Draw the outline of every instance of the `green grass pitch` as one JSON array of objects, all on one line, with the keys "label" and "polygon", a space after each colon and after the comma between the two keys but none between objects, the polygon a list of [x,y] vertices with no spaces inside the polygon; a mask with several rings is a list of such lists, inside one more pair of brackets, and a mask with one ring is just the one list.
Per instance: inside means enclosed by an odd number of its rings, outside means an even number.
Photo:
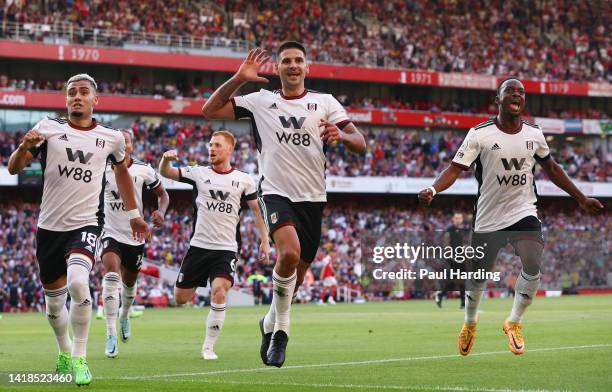
[{"label": "green grass pitch", "polygon": [[[219,361],[205,361],[199,358],[207,309],[170,309],[146,310],[142,318],[132,320],[132,337],[128,344],[119,344],[119,355],[115,360],[104,357],[104,320],[93,320],[87,358],[95,380],[87,390],[96,391],[288,391],[479,391],[558,390],[583,391],[612,391],[612,296],[601,296],[538,298],[527,312],[524,325],[527,353],[519,358],[510,353],[501,326],[511,307],[510,299],[488,299],[483,301],[477,340],[470,356],[463,358],[457,354],[456,339],[463,317],[456,300],[446,301],[443,309],[437,309],[432,301],[411,301],[328,306],[298,305],[293,308],[291,332],[285,367],[281,369],[264,367],[260,362],[258,319],[266,311],[266,307],[228,308],[224,329],[216,348]],[[0,371],[48,371],[55,368],[56,347],[52,333],[43,314],[4,314],[0,322]],[[0,390],[31,391],[62,391],[75,389],[75,385],[15,386],[3,382]]]}]

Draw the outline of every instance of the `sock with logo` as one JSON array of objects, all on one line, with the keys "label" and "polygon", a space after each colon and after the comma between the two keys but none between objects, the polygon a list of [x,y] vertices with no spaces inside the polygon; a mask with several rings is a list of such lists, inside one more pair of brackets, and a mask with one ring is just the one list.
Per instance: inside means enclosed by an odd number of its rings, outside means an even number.
[{"label": "sock with logo", "polygon": [[217,340],[221,333],[225,318],[225,314],[226,304],[221,304],[211,303],[211,307],[207,317],[206,328],[206,333],[204,345],[204,350],[212,350]]},{"label": "sock with logo", "polygon": [[522,270],[515,284],[515,294],[514,301],[511,313],[508,319],[510,322],[520,323],[523,315],[526,309],[533,301],[538,289],[540,281],[540,274],[534,275],[529,275]]},{"label": "sock with logo", "polygon": [[73,336],[72,357],[85,357],[92,311],[92,305],[89,286],[89,276],[93,263],[88,256],[78,253],[74,253],[69,256],[67,264],[67,273],[68,289],[71,298],[71,302],[69,316],[73,332]]}]

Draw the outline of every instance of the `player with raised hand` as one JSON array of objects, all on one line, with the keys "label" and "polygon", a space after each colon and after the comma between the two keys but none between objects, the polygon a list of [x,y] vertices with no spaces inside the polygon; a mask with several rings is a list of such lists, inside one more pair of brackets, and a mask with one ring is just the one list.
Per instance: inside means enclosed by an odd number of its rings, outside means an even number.
[{"label": "player with raised hand", "polygon": [[269,231],[278,251],[278,257],[273,273],[273,299],[269,311],[260,321],[262,340],[260,355],[266,365],[281,367],[284,363],[289,331],[291,302],[317,252],[320,240],[323,210],[326,203],[325,154],[328,144],[342,142],[351,152],[364,153],[366,146],[364,138],[350,120],[341,104],[331,95],[305,89],[304,81],[309,71],[305,48],[299,43],[290,41],[281,44],[277,51],[275,70],[281,80],[281,89],[276,91],[260,90],[254,93],[232,98],[236,91],[246,82],[268,82],[265,78],[258,76],[260,69],[270,59],[265,51],[259,48],[252,50],[235,74],[214,92],[202,108],[205,117],[213,119],[249,119],[259,155],[259,198]]},{"label": "player with raised hand", "polygon": [[[107,334],[105,350],[105,355],[110,358],[118,356],[117,331],[116,324],[119,317],[121,341],[127,342],[131,334],[130,320],[129,316],[137,288],[136,284],[144,251],[144,241],[132,238],[127,210],[120,199],[117,185],[114,174],[115,166],[109,163],[106,168],[106,183],[104,199],[106,217],[101,242],[102,246],[101,257],[105,272],[102,291],[103,304],[106,321]],[[139,213],[143,216],[143,195],[145,188],[157,195],[158,209],[152,213],[152,221],[155,228],[162,228],[164,220],[164,216],[169,204],[169,196],[153,168],[149,165],[133,157],[133,134],[131,130],[122,130],[125,143],[125,152],[128,170],[134,184]],[[119,288],[122,284],[121,297],[121,315],[119,315]]]},{"label": "player with raised hand", "polygon": [[192,185],[195,193],[194,218],[194,227],[188,251],[183,260],[176,283],[174,294],[177,305],[185,304],[192,298],[198,287],[206,287],[209,280],[211,285],[211,308],[207,318],[205,340],[201,351],[202,359],[213,360],[218,358],[214,350],[214,346],[221,332],[225,319],[226,298],[229,290],[233,284],[237,260],[240,214],[243,208],[247,206],[252,210],[261,241],[259,252],[259,260],[264,263],[269,263],[270,246],[266,227],[257,200],[255,183],[250,175],[232,167],[230,162],[235,143],[234,135],[226,131],[213,132],[209,145],[209,158],[210,166],[172,167],[171,162],[177,160],[177,150],[170,150],[165,152],[160,162],[159,171],[161,175],[167,178]]},{"label": "player with raised hand", "polygon": [[[418,196],[423,203],[430,204],[435,195],[450,187],[464,170],[468,170],[474,163],[475,176],[478,182],[478,197],[475,207],[472,247],[484,247],[484,257],[480,260],[474,260],[471,265],[492,272],[500,248],[511,242],[522,263],[522,270],[516,281],[514,303],[510,314],[503,325],[503,330],[508,337],[509,348],[516,355],[524,354],[525,348],[521,322],[524,312],[534,299],[540,282],[540,268],[544,242],[536,208],[537,196],[534,178],[535,163],[539,163],[551,181],[575,199],[584,211],[594,213],[602,209],[602,204],[596,199],[587,197],[574,185],[565,172],[552,158],[541,127],[522,120],[521,115],[525,105],[525,90],[523,85],[516,77],[503,80],[497,90],[496,103],[498,107],[498,114],[495,118],[471,128],[450,165],[437,177],[432,186],[421,191]],[[458,338],[458,349],[461,355],[468,355],[474,344],[476,334],[478,309],[487,281],[471,279],[466,284],[465,321]]]},{"label": "player with raised hand", "polygon": [[[76,385],[88,385],[92,378],[86,359],[86,352],[92,307],[89,285],[89,275],[94,263],[94,256],[104,220],[104,206],[101,201],[104,193],[106,164],[110,160],[115,166],[114,174],[120,196],[126,208],[132,234],[135,239],[141,240],[148,235],[148,227],[140,213],[134,195],[134,188],[125,160],[125,139],[118,130],[99,124],[93,116],[93,110],[98,101],[96,80],[86,74],[78,74],[68,80],[66,86],[66,103],[68,118],[45,118],[35,125],[9,159],[9,173],[16,174],[25,168],[35,156],[39,156],[43,170],[44,183],[38,225],[36,254],[45,296],[47,317],[56,337],[59,348],[56,371],[63,374],[73,372]],[[71,344],[68,333],[68,321],[72,327],[74,337]],[[70,313],[65,309],[68,292],[71,298]]]}]

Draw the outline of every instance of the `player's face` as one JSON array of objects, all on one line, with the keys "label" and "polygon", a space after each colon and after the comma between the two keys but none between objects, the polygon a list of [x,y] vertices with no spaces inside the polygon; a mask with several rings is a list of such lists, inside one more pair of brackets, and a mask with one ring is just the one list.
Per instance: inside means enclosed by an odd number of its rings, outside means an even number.
[{"label": "player's face", "polygon": [[294,88],[303,86],[304,80],[308,72],[308,65],[307,65],[304,53],[300,50],[296,48],[291,48],[284,50],[280,53],[277,65],[277,72],[283,86]]},{"label": "player's face", "polygon": [[454,214],[453,218],[452,219],[454,225],[456,226],[460,226],[463,222],[463,215],[461,214]]},{"label": "player's face", "polygon": [[86,118],[93,116],[93,109],[98,103],[97,95],[91,83],[85,80],[73,82],[67,86],[66,93],[66,104],[69,116],[69,117]]},{"label": "player's face", "polygon": [[130,155],[133,151],[133,146],[132,141],[130,135],[124,132],[123,133],[125,141],[125,153],[126,155]]},{"label": "player's face", "polygon": [[224,163],[225,161],[229,161],[232,151],[232,147],[230,143],[224,137],[216,135],[218,136],[213,136],[209,144],[209,162],[213,165],[218,165]]},{"label": "player's face", "polygon": [[499,97],[497,98],[497,102],[500,107],[502,112],[516,116],[520,115],[524,108],[525,102],[525,89],[523,85],[519,80],[512,79],[505,82],[501,87]]}]

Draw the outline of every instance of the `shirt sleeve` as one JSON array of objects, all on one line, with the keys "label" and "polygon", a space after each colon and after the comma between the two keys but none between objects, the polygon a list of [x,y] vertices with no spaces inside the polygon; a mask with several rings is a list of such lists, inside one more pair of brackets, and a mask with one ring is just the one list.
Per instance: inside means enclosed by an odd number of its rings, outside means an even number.
[{"label": "shirt sleeve", "polygon": [[537,161],[541,162],[550,159],[550,151],[549,146],[548,146],[544,135],[541,127],[539,126],[538,126],[542,132],[539,134],[537,142],[537,146],[534,157]]},{"label": "shirt sleeve", "polygon": [[255,200],[257,199],[257,195],[256,186],[254,181],[249,175],[243,195],[244,200]]},{"label": "shirt sleeve", "polygon": [[231,98],[231,102],[234,110],[235,119],[248,119],[252,114],[256,105],[256,102],[259,97],[259,92],[255,92],[247,95],[238,96]]},{"label": "shirt sleeve", "polygon": [[480,146],[477,137],[476,130],[472,128],[469,131],[463,142],[459,148],[456,154],[451,163],[456,166],[460,167],[464,170],[468,170],[472,164],[478,156],[480,152]]},{"label": "shirt sleeve", "polygon": [[177,169],[179,170],[179,182],[190,184],[195,186],[195,182],[197,177],[197,166],[188,166]]},{"label": "shirt sleeve", "polygon": [[147,165],[147,169],[146,174],[144,180],[145,186],[150,190],[157,188],[161,183],[156,171],[149,165]]},{"label": "shirt sleeve", "polygon": [[329,100],[327,116],[327,121],[331,122],[337,126],[341,129],[349,123],[351,122],[344,107],[340,103],[336,98],[330,95]]},{"label": "shirt sleeve", "polygon": [[125,158],[125,140],[121,132],[117,132],[117,141],[115,145],[115,149],[110,153],[109,158],[114,165],[120,164]]}]

